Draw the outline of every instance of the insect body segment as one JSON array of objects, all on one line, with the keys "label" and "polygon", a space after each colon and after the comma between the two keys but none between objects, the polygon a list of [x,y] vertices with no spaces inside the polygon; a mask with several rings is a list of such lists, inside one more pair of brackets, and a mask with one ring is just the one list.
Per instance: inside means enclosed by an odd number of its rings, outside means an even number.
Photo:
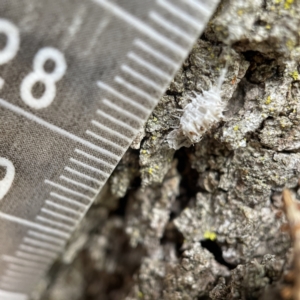
[{"label": "insect body segment", "polygon": [[183,115],[181,116],[179,128],[172,131],[167,137],[168,144],[171,148],[178,149],[183,146],[189,146],[200,141],[204,133],[214,124],[220,121],[223,117],[223,112],[226,104],[223,102],[220,94],[221,90],[221,86],[224,80],[227,69],[223,69],[217,86],[213,86],[209,91],[203,91],[202,94],[194,92],[194,96],[192,100],[184,109]]}]

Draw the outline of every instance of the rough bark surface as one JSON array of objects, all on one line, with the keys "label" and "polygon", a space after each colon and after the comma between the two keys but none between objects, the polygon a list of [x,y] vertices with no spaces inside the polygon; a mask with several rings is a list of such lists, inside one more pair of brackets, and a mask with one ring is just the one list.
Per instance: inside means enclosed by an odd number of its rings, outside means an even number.
[{"label": "rough bark surface", "polygon": [[[284,284],[284,273],[289,269],[291,261],[291,245],[288,233],[282,230],[282,225],[286,222],[282,207],[281,191],[287,186],[300,198],[299,182],[300,168],[300,79],[299,75],[300,45],[300,0],[223,0],[207,28],[146,124],[111,177],[105,189],[88,213],[81,226],[74,235],[65,254],[55,265],[34,293],[33,299],[54,300],[79,299],[123,300],[256,299],[281,299],[281,291]],[[168,144],[167,137],[170,132],[178,127],[186,105],[191,102],[195,94],[200,94],[218,84],[221,72],[225,67],[226,75],[220,93],[226,105],[223,119],[212,124],[199,143],[175,151]]]}]

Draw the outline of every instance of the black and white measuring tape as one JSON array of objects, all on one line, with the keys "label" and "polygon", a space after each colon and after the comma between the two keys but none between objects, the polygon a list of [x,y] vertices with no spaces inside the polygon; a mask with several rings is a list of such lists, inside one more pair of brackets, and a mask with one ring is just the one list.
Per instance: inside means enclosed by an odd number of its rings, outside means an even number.
[{"label": "black and white measuring tape", "polygon": [[0,215],[0,300],[25,300],[40,278],[63,250],[68,239],[86,212],[162,95],[214,11],[219,0],[85,0],[0,0]]}]

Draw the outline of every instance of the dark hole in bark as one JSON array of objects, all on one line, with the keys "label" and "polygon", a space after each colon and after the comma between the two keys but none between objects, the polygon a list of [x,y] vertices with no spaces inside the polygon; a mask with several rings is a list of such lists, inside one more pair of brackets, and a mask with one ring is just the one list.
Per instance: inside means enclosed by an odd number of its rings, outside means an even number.
[{"label": "dark hole in bark", "polygon": [[221,248],[216,241],[214,241],[207,239],[205,239],[200,241],[202,247],[206,249],[213,254],[216,261],[222,265],[226,266],[229,270],[236,268],[236,265],[231,264],[225,261],[223,257],[222,250]]},{"label": "dark hole in bark", "polygon": [[171,212],[171,220],[178,216],[183,209],[187,206],[190,200],[195,198],[197,193],[199,191],[199,187],[197,183],[199,174],[196,170],[192,168],[189,158],[189,154],[190,148],[188,151],[186,148],[182,148],[175,153],[175,157],[178,161],[177,169],[181,176],[180,191],[180,198],[176,201],[180,202],[174,205],[174,207],[179,208],[178,210]]}]

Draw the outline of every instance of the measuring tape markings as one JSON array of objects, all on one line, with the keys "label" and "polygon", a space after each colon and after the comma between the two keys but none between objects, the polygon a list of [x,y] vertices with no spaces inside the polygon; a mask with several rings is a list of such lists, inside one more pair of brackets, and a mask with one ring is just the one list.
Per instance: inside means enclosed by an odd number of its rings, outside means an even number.
[{"label": "measuring tape markings", "polygon": [[13,293],[0,290],[0,294],[1,300],[25,300],[27,299],[27,295],[26,295],[19,293]]},{"label": "measuring tape markings", "polygon": [[[114,15],[122,19],[128,24],[145,35],[153,39],[164,47],[168,47],[170,51],[174,52],[176,49],[176,53],[180,55],[180,60],[186,56],[186,49],[175,43],[171,40],[165,36],[161,34],[147,24],[129,13],[113,3],[106,0],[93,0],[93,1],[109,11]],[[166,1],[155,1],[158,5]],[[197,31],[200,29],[197,27]]]},{"label": "measuring tape markings", "polygon": [[[90,206],[115,166],[144,122],[146,116],[150,114],[157,101],[157,97],[161,95],[173,76],[178,66],[178,62],[174,61],[141,39],[135,39],[133,45],[159,60],[172,66],[173,71],[170,75],[157,66],[144,59],[132,50],[127,55],[128,59],[159,78],[162,84],[157,83],[126,64],[121,65],[121,70],[129,76],[150,88],[150,92],[130,83],[121,76],[115,76],[114,81],[131,94],[137,94],[137,98],[128,97],[121,91],[101,81],[97,82],[99,88],[120,101],[137,109],[142,117],[134,114],[106,98],[101,102],[105,106],[116,111],[131,121],[126,123],[116,118],[107,111],[99,110],[95,114],[105,118],[117,126],[122,126],[130,132],[128,136],[111,129],[96,118],[91,121],[91,125],[115,135],[122,143],[107,139],[89,129],[85,133],[90,137],[114,148],[113,151],[104,149],[89,141],[79,137],[32,114],[0,98],[0,105],[82,145],[98,152],[109,159],[102,160],[79,148],[75,148],[76,158],[70,157],[71,166],[67,165],[63,168],[65,172],[98,184],[97,190],[81,182],[70,178],[66,175],[60,175],[60,179],[75,187],[74,189],[59,183],[46,179],[45,184],[52,186],[49,199],[45,201],[46,207],[42,207],[34,222],[0,212],[0,218],[37,230],[29,230],[16,252],[16,256],[2,255],[2,259],[9,263],[5,275],[0,278],[0,287],[12,289],[13,293],[0,291],[0,296],[4,299],[26,299],[29,289],[25,286],[18,285],[20,277],[15,274],[27,274],[34,271],[37,276],[32,276],[32,286],[36,280],[48,267],[50,262],[61,253],[65,245],[65,241],[70,235]],[[164,47],[169,49],[176,57],[181,62],[187,53],[186,49],[164,36],[148,25],[114,4],[104,0],[94,0],[100,5]],[[198,32],[205,25],[166,0],[158,0],[157,4],[174,16],[179,18]],[[167,20],[155,11],[151,11],[148,16],[156,23],[187,41],[190,45],[194,40],[184,30]],[[188,1],[184,4],[191,5],[207,18],[211,12],[195,1]],[[78,154],[89,160],[105,165],[109,171],[105,171],[78,159]],[[74,215],[73,219],[51,209],[54,208]],[[72,208],[53,202],[52,198],[71,205]],[[78,166],[94,173],[95,177],[82,172]],[[78,187],[92,193],[91,197],[78,191]],[[54,221],[44,215],[49,215],[61,221]],[[148,102],[140,104],[140,98]],[[138,124],[133,127],[128,123]],[[25,294],[15,293],[16,290]],[[64,223],[74,223],[68,226]],[[74,207],[79,208],[79,213]],[[103,179],[99,180],[99,174]],[[28,246],[28,244],[39,248]]]},{"label": "measuring tape markings", "polygon": [[[17,262],[19,262],[20,263],[21,262],[22,263],[22,261],[19,261],[17,260]],[[52,183],[53,184],[52,182],[48,181],[48,183]],[[62,186],[59,186],[60,188],[62,188]],[[67,190],[68,192],[70,192],[70,190]],[[27,264],[27,265],[31,265],[31,264]],[[7,285],[5,285],[7,287]],[[123,83],[124,83],[124,80]],[[73,193],[75,193],[73,192]],[[135,91],[136,91],[136,90]],[[66,189],[65,189],[66,190]],[[26,265],[26,264],[25,265]]]}]

